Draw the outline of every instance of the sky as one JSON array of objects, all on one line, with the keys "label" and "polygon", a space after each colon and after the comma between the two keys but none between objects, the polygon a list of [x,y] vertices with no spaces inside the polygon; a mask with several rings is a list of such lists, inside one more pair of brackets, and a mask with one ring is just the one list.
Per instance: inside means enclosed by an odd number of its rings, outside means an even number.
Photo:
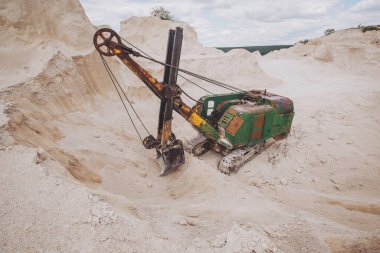
[{"label": "sky", "polygon": [[205,46],[212,47],[245,46],[293,44],[300,40],[321,37],[326,29],[343,29],[360,25],[380,24],[380,0],[208,0],[111,0],[80,0],[89,18],[94,25],[109,25],[118,32],[120,20],[125,20],[132,16],[149,16],[152,9],[158,6],[162,6],[169,11],[175,20],[186,22],[196,29],[199,41]]}]

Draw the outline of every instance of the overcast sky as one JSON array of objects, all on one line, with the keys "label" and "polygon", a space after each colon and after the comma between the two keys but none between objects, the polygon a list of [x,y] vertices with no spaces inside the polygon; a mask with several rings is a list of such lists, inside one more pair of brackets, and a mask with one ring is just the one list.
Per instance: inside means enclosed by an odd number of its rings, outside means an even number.
[{"label": "overcast sky", "polygon": [[187,22],[196,29],[200,42],[205,46],[241,46],[262,45],[293,44],[302,39],[320,37],[327,28],[341,29],[356,26],[360,24],[380,24],[380,0],[208,0],[165,0],[161,1],[153,0],[80,0],[86,12],[93,24],[98,25],[107,24],[119,31],[119,22],[133,16],[148,16],[153,7],[161,6],[170,11],[175,20]]}]

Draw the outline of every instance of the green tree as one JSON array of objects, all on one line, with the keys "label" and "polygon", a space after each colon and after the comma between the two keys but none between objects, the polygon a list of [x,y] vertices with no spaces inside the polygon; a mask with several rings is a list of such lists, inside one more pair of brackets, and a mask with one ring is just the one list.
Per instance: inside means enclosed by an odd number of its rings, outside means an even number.
[{"label": "green tree", "polygon": [[324,35],[326,36],[331,34],[335,32],[335,30],[333,29],[327,29],[326,31],[325,29]]},{"label": "green tree", "polygon": [[173,20],[173,16],[171,16],[170,12],[163,7],[161,6],[157,6],[152,9],[151,14],[153,16],[157,16],[159,17],[163,20]]}]

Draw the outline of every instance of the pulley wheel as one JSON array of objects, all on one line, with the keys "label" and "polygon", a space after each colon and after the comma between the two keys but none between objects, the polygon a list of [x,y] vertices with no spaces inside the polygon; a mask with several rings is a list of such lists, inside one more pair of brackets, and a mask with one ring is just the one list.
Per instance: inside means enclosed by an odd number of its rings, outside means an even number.
[{"label": "pulley wheel", "polygon": [[94,45],[97,51],[101,54],[105,56],[112,56],[116,55],[114,50],[111,46],[111,42],[118,43],[116,44],[121,44],[121,39],[119,35],[113,30],[108,28],[102,28],[97,31],[94,35],[93,40]]}]

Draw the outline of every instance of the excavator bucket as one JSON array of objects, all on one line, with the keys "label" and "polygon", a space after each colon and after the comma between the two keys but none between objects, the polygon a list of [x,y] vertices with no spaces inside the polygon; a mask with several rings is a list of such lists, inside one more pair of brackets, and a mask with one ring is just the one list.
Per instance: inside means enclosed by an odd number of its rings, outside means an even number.
[{"label": "excavator bucket", "polygon": [[163,149],[161,150],[157,150],[158,153],[157,160],[158,163],[161,168],[161,172],[158,176],[164,176],[178,169],[181,165],[185,163],[185,158],[183,146],[182,142],[179,140],[175,140],[169,145]]}]

